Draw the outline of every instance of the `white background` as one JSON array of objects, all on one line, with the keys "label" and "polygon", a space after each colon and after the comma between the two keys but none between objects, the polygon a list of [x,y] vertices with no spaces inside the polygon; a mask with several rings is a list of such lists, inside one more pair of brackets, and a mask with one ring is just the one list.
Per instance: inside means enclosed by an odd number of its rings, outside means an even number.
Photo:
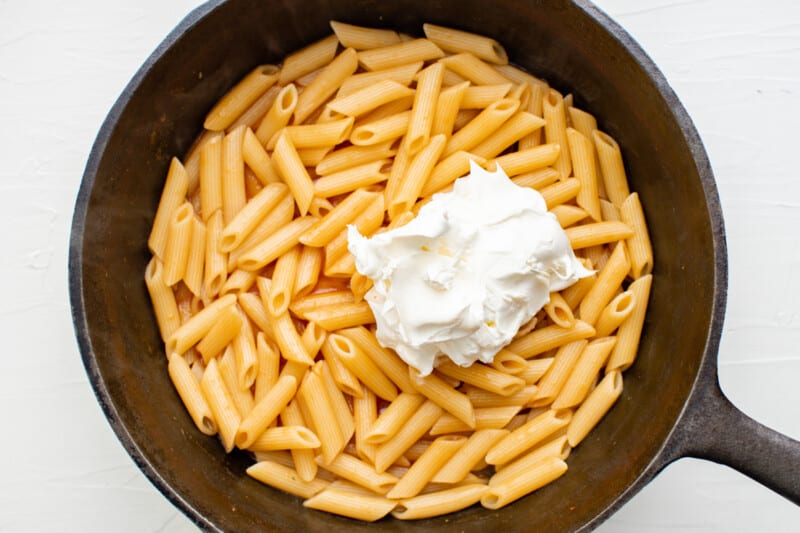
[{"label": "white background", "polygon": [[[194,527],[158,493],[132,463],[107,424],[89,386],[74,339],[69,310],[66,267],[70,223],[75,196],[89,150],[103,118],[136,69],[163,38],[198,2],[194,0],[63,0],[0,0],[0,254],[0,338],[4,339],[0,365],[0,404],[4,415],[0,443],[0,531],[194,531]],[[800,176],[796,175],[800,116],[800,3],[792,1],[734,1],[601,0],[597,3],[632,34],[658,64],[692,116],[709,153],[718,184],[726,220],[730,262],[729,304],[719,359],[722,388],[745,413],[800,440],[800,317],[796,306],[800,291],[800,250],[797,245],[800,220]],[[681,460],[664,472],[599,529],[604,532],[725,531],[800,531],[800,508],[726,467],[695,460]]]}]

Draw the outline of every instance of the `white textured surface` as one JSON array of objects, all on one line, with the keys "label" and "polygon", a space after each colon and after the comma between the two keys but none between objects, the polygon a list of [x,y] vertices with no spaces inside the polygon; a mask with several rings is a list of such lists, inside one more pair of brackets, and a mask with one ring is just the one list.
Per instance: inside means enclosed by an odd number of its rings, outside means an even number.
[{"label": "white textured surface", "polygon": [[[73,202],[89,149],[105,114],[139,65],[196,1],[0,0],[0,217],[6,228],[2,233],[0,331],[6,343],[0,362],[0,399],[6,407],[0,457],[0,531],[194,531],[194,527],[157,492],[131,462],[107,424],[91,392],[73,336],[67,295],[66,259]],[[793,1],[735,1],[600,0],[599,5],[629,31],[658,64],[693,117],[714,167],[726,219],[730,262],[729,306],[719,359],[721,385],[733,401],[749,415],[778,430],[800,440],[800,315],[795,304],[800,293],[800,252],[797,229],[800,224],[800,178],[797,174],[798,125],[800,116],[800,4]],[[797,531],[800,527],[800,508],[727,468],[701,461],[682,460],[667,469],[601,528],[602,532],[727,531]]]}]

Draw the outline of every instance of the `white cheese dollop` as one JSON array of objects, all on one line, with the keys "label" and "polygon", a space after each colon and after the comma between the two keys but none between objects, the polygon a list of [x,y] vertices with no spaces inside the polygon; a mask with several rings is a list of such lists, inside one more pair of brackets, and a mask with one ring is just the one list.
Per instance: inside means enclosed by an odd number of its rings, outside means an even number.
[{"label": "white cheese dollop", "polygon": [[478,360],[489,364],[497,352],[510,342],[520,327],[534,316],[549,300],[549,292],[562,290],[590,273],[576,258],[566,235],[554,215],[548,212],[543,198],[536,190],[516,186],[500,168],[492,174],[472,162],[470,175],[457,180],[451,192],[436,194],[419,212],[418,216],[402,227],[366,238],[352,224],[348,229],[348,248],[355,258],[357,271],[373,280],[374,285],[365,296],[375,316],[377,340],[384,346],[394,349],[404,361],[425,376],[432,371],[438,357],[447,356],[458,365],[467,366]]}]

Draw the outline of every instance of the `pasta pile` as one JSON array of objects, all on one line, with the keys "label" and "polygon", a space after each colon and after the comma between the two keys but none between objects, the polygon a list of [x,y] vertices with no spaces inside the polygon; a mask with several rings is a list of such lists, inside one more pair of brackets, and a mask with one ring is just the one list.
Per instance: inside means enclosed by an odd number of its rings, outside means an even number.
[{"label": "pasta pile", "polygon": [[[511,66],[501,45],[485,37],[427,24],[424,38],[331,22],[334,34],[287,57],[281,66],[260,65],[230,90],[208,114],[204,130],[185,160],[171,163],[148,243],[153,255],[144,275],[168,358],[170,378],[200,432],[218,436],[227,453],[237,448],[252,452],[256,460],[247,473],[264,483],[305,499],[304,506],[371,522],[390,514],[399,519],[416,519],[450,513],[478,503],[496,510],[558,478],[567,470],[566,458],[621,395],[622,373],[635,359],[651,286],[652,251],[638,195],[629,191],[618,143],[597,128],[596,120],[542,80]],[[470,159],[493,171],[500,165],[518,186],[538,189],[567,234],[579,259],[595,273],[557,294],[488,365],[479,363],[464,369],[446,361],[424,378],[375,340],[373,312],[363,298],[372,282],[358,273],[347,247],[346,226],[352,223],[366,236],[407,223],[424,203],[468,172]]]}]

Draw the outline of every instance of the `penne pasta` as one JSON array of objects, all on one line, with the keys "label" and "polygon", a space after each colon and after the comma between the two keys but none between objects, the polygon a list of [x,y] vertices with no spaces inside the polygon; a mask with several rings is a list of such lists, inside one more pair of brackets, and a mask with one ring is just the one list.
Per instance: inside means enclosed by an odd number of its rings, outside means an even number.
[{"label": "penne pasta", "polygon": [[631,314],[635,307],[636,303],[636,298],[632,290],[627,290],[615,296],[603,310],[600,315],[595,326],[597,337],[604,337],[609,335]]},{"label": "penne pasta", "polygon": [[507,374],[514,375],[522,373],[527,367],[527,361],[523,358],[505,349],[501,349],[494,357],[491,366],[496,369]]},{"label": "penne pasta", "polygon": [[444,71],[444,66],[438,62],[420,71],[418,76],[413,105],[411,111],[408,128],[404,140],[404,145],[410,156],[414,156],[429,145],[435,112],[435,107],[438,102],[439,94],[441,89]]},{"label": "penne pasta", "polygon": [[380,496],[329,487],[304,501],[302,506],[369,522],[373,522],[382,518],[394,509],[396,502],[392,501]]},{"label": "penne pasta", "polygon": [[444,410],[452,414],[458,419],[471,428],[475,428],[475,419],[474,408],[468,397],[464,394],[456,390],[442,379],[433,373],[426,376],[420,375],[419,371],[410,366],[408,370],[412,385],[417,388],[417,392],[425,396]]},{"label": "penne pasta", "polygon": [[476,85],[500,85],[508,83],[510,80],[504,76],[494,68],[477,57],[468,51],[449,56],[441,60],[447,68]]},{"label": "penne pasta", "polygon": [[[456,118],[461,107],[467,90],[469,86],[469,82],[465,81],[440,90],[439,95],[434,113],[434,117],[430,135],[444,134],[447,139],[451,136],[455,125]],[[443,86],[445,85],[443,76]]]},{"label": "penne pasta", "polygon": [[176,352],[180,354],[184,353],[201,339],[205,336],[227,307],[234,305],[236,301],[236,296],[229,294],[218,299],[204,308],[181,325],[166,341],[166,347],[167,353],[171,353]]},{"label": "penne pasta", "polygon": [[510,177],[516,176],[551,166],[556,161],[560,153],[560,149],[559,145],[551,144],[546,144],[540,146],[520,151],[507,154],[487,162],[487,169],[493,171],[500,167]]},{"label": "penne pasta", "polygon": [[397,432],[393,438],[379,445],[375,455],[375,469],[379,472],[383,472],[404,454],[406,450],[432,427],[442,412],[442,408],[431,401],[426,401],[412,416],[404,426]]},{"label": "penne pasta", "polygon": [[308,354],[313,358],[319,353],[322,345],[327,337],[327,332],[313,322],[308,322],[305,327],[301,335],[301,340]]},{"label": "penne pasta", "polygon": [[637,193],[633,193],[622,202],[619,209],[622,220],[634,233],[626,242],[631,264],[631,274],[634,279],[650,274],[653,266],[653,253],[648,231],[641,204]]},{"label": "penne pasta", "polygon": [[615,140],[609,135],[596,129],[592,134],[604,182],[605,190],[609,199],[618,209],[630,194],[626,175],[619,146]]},{"label": "penne pasta", "polygon": [[351,303],[355,301],[353,294],[349,291],[342,290],[338,291],[334,291],[316,292],[307,296],[293,300],[290,304],[290,311],[299,317],[308,320],[306,313],[322,307],[347,303]]},{"label": "penne pasta", "polygon": [[376,446],[367,441],[367,437],[371,428],[377,419],[377,403],[376,396],[366,387],[362,386],[362,393],[360,397],[353,397],[353,404],[354,426],[355,444],[357,453],[360,458],[368,461],[374,463]]},{"label": "penne pasta", "polygon": [[272,183],[277,183],[281,181],[271,160],[254,133],[249,127],[245,131],[242,148],[242,154],[244,162],[260,182],[265,187]]},{"label": "penne pasta", "polygon": [[330,63],[334,58],[339,42],[335,35],[331,35],[287,56],[282,64],[278,81],[279,85],[284,86],[293,81],[321,67]]},{"label": "penne pasta", "polygon": [[[319,440],[314,433],[307,428],[301,425],[287,425],[289,424],[278,427],[268,428],[253,442],[249,445],[248,451],[259,452],[278,450],[305,451],[311,450],[320,446]],[[310,481],[310,479],[304,479],[304,481]],[[294,458],[295,463],[299,462]]]},{"label": "penne pasta", "polygon": [[280,91],[280,87],[276,85],[272,85],[260,96],[229,126],[225,130],[227,133],[241,126],[251,129],[255,129],[271,107]]},{"label": "penne pasta", "polygon": [[[512,181],[519,186],[524,187],[530,187],[540,191],[544,196],[544,190],[547,186],[555,183],[559,178],[559,174],[551,167],[546,167],[519,175],[512,178]],[[561,202],[557,202],[552,205],[556,205]],[[564,181],[569,182],[569,180]]]},{"label": "penne pasta", "polygon": [[508,57],[502,45],[495,40],[476,34],[431,24],[423,24],[423,30],[427,38],[445,51],[453,53],[468,52],[485,61],[499,65],[504,65],[508,63]]},{"label": "penne pasta", "polygon": [[457,179],[467,174],[470,168],[470,162],[473,161],[479,165],[485,164],[485,159],[465,151],[458,151],[445,158],[440,160],[432,170],[421,191],[419,196],[426,197],[443,190],[450,185]]},{"label": "penne pasta", "polygon": [[480,501],[489,488],[485,484],[473,483],[424,494],[411,498],[401,500],[392,512],[393,517],[403,520],[414,520],[428,518],[462,510]]},{"label": "penne pasta", "polygon": [[[231,269],[237,265],[240,257],[247,252],[255,248],[291,221],[294,214],[295,204],[294,199],[288,194],[281,198],[278,202],[261,220],[258,224],[242,242],[238,247],[234,249],[228,254],[227,259],[228,268]],[[225,261],[224,254],[220,260]],[[222,230],[220,227],[220,234]]]},{"label": "penne pasta", "polygon": [[541,378],[549,369],[553,362],[554,358],[546,357],[548,358],[533,359],[526,361],[526,367],[517,376],[524,380],[527,385],[538,383]]},{"label": "penne pasta", "polygon": [[560,173],[562,181],[571,175],[572,169],[571,159],[566,129],[566,114],[564,100],[563,96],[556,90],[550,88],[545,95],[543,101],[543,117],[545,121],[544,129],[546,142],[558,144],[562,149],[557,160],[553,166]]},{"label": "penne pasta", "polygon": [[176,210],[183,204],[188,191],[189,181],[188,173],[177,158],[172,158],[170,166],[148,240],[148,246],[151,252],[163,262],[165,258],[165,253],[172,219]]},{"label": "penne pasta", "polygon": [[411,498],[419,494],[434,476],[466,442],[466,437],[460,436],[444,436],[434,440],[385,496],[391,499]]},{"label": "penne pasta", "polygon": [[276,261],[270,286],[268,299],[266,302],[266,306],[270,314],[274,316],[278,316],[287,312],[293,293],[293,288],[296,276],[300,253],[300,245],[296,245],[279,257]]},{"label": "penne pasta", "polygon": [[633,293],[635,301],[634,309],[628,317],[620,326],[617,332],[617,343],[606,367],[606,373],[616,370],[623,371],[629,368],[635,359],[643,327],[652,284],[652,275],[648,274],[632,282],[627,288]]},{"label": "penne pasta", "polygon": [[214,357],[222,352],[227,345],[238,335],[242,325],[242,320],[234,305],[224,309],[220,314],[208,332],[197,345],[196,349],[201,355],[206,365]]},{"label": "penne pasta", "polygon": [[518,392],[523,388],[525,384],[523,380],[497,370],[489,366],[478,363],[474,363],[468,367],[461,367],[449,360],[443,360],[437,366],[437,371],[445,375],[455,379],[489,391],[502,396],[509,396]]},{"label": "penne pasta", "polygon": [[273,159],[281,179],[287,184],[296,203],[301,215],[305,215],[308,211],[312,199],[314,195],[314,187],[310,177],[303,164],[291,140],[286,134],[282,134],[277,141],[273,155]]},{"label": "penne pasta", "polygon": [[466,125],[453,134],[446,144],[443,155],[447,156],[460,150],[469,151],[492,134],[518,110],[519,101],[508,99],[502,99],[494,103],[482,111]]},{"label": "penne pasta", "polygon": [[391,486],[397,484],[398,478],[387,472],[378,473],[371,465],[352,456],[345,453],[337,455],[334,460],[328,463],[323,462],[321,456],[317,460],[318,464],[326,470],[369,490],[376,494],[385,494],[390,490]]},{"label": "penne pasta", "polygon": [[218,433],[227,453],[233,450],[234,444],[234,439],[241,420],[241,417],[234,404],[230,394],[220,374],[216,359],[212,359],[207,366],[200,383],[201,390],[217,424]]},{"label": "penne pasta", "polygon": [[364,437],[364,442],[368,444],[380,444],[388,440],[410,419],[413,414],[425,401],[425,397],[419,394],[415,394],[403,392],[391,401],[387,407],[373,422],[368,429]]},{"label": "penne pasta", "polygon": [[372,203],[383,197],[378,193],[373,193],[359,188],[343,200],[332,210],[308,229],[299,237],[299,241],[306,246],[323,247],[337,235]]},{"label": "penne pasta", "polygon": [[471,387],[466,388],[466,394],[475,409],[484,408],[526,405],[532,401],[537,391],[536,385],[526,385],[522,390],[515,394],[508,396],[503,396],[492,393],[483,389]]},{"label": "penne pasta", "polygon": [[413,90],[403,85],[392,80],[384,80],[366,87],[346,96],[337,98],[328,103],[327,107],[333,111],[342,115],[352,117],[357,117],[364,114],[392,101],[415,94]]},{"label": "penne pasta", "polygon": [[207,223],[217,210],[222,210],[222,134],[216,134],[208,139],[199,150],[199,176],[202,219]]},{"label": "penne pasta", "polygon": [[316,284],[322,267],[323,258],[321,249],[307,246],[302,246],[297,265],[296,273],[291,298],[293,300],[305,296],[311,292]]},{"label": "penne pasta", "polygon": [[217,425],[213,414],[203,395],[200,385],[183,356],[174,353],[169,356],[168,372],[171,380],[196,426],[201,432],[207,435],[215,435],[217,431]]},{"label": "penne pasta", "polygon": [[343,46],[360,50],[378,48],[400,43],[400,38],[396,31],[391,30],[367,28],[348,24],[336,21],[330,21],[330,25],[339,41]]},{"label": "penne pasta", "polygon": [[586,211],[579,207],[565,204],[561,204],[553,207],[550,211],[554,214],[563,228],[567,228],[585,219],[588,215]]},{"label": "penne pasta", "polygon": [[572,227],[567,229],[566,232],[573,249],[579,249],[597,245],[610,243],[631,238],[633,235],[633,231],[628,225],[623,222],[615,221],[607,221],[605,222],[599,222]]},{"label": "penne pasta", "polygon": [[213,131],[223,131],[229,126],[272,85],[277,82],[279,69],[273,65],[262,65],[255,68],[227,93],[223,96],[207,115],[204,124],[205,129]]},{"label": "penne pasta", "polygon": [[256,273],[242,270],[235,270],[229,275],[220,291],[220,296],[232,292],[239,292],[239,293],[248,291],[255,281],[256,277]]},{"label": "penne pasta", "polygon": [[[495,130],[493,134],[469,150],[476,155],[489,159],[497,156],[523,137],[543,127],[544,121],[540,118],[528,112],[521,111],[511,117]],[[511,99],[513,102],[518,100]]]},{"label": "penne pasta", "polygon": [[368,146],[352,146],[334,151],[326,155],[315,168],[315,172],[320,176],[324,177],[357,166],[382,160],[389,157],[393,157],[396,152],[391,147],[391,142],[386,142]]},{"label": "penne pasta", "polygon": [[317,198],[326,198],[352,192],[360,188],[368,188],[387,180],[387,174],[382,171],[382,168],[388,164],[388,160],[383,159],[376,161],[338,171],[319,178],[314,181],[314,192]]},{"label": "penne pasta", "polygon": [[430,139],[429,143],[412,160],[402,182],[395,192],[394,196],[388,204],[387,209],[390,219],[394,220],[401,214],[410,210],[418,198],[435,165],[445,148],[446,140],[445,135],[439,134]]},{"label": "penne pasta", "polygon": [[[281,358],[277,346],[260,331],[256,335],[256,354],[258,361],[258,372],[256,378],[254,392],[254,402],[259,402],[263,397],[274,385],[278,381]],[[294,421],[290,424],[296,424]],[[299,426],[303,423],[297,423]]]},{"label": "penne pasta", "polygon": [[509,431],[502,429],[482,429],[474,432],[444,465],[434,474],[432,481],[440,483],[457,483],[465,479],[475,466],[483,460],[487,452],[500,440],[509,434]]},{"label": "penne pasta", "polygon": [[548,437],[558,430],[568,426],[572,418],[572,411],[567,409],[561,410],[550,409],[509,433],[487,452],[485,459],[488,464],[496,465],[507,463],[522,453]]},{"label": "penne pasta", "polygon": [[278,203],[288,192],[288,188],[282,183],[271,183],[265,187],[243,207],[229,223],[223,229],[219,243],[219,250],[224,253],[229,252],[240,246],[247,236],[256,228],[258,224]]},{"label": "penne pasta", "polygon": [[571,307],[569,305],[559,293],[551,293],[549,302],[543,308],[547,315],[554,324],[564,328],[570,328],[574,326],[575,320]]},{"label": "penne pasta", "polygon": [[251,412],[242,420],[235,434],[235,445],[242,449],[249,448],[256,440],[278,416],[291,400],[297,389],[297,382],[293,376],[284,376],[279,378],[277,382],[255,406]]},{"label": "penne pasta", "polygon": [[312,372],[318,375],[321,379],[326,391],[335,415],[337,423],[342,434],[343,443],[349,443],[355,431],[355,422],[349,405],[344,396],[343,391],[339,388],[330,368],[326,361],[318,361],[313,367]]},{"label": "penne pasta", "polygon": [[444,52],[432,42],[426,39],[415,39],[408,41],[359,52],[358,61],[368,71],[384,70],[408,63],[438,59],[444,56]]},{"label": "penne pasta", "polygon": [[380,81],[385,80],[391,80],[406,86],[410,85],[416,75],[423,66],[423,62],[419,61],[400,65],[396,67],[372,72],[365,72],[352,75],[344,80],[336,95],[338,97],[346,96]]},{"label": "penne pasta", "polygon": [[217,210],[208,221],[206,229],[206,239],[204,269],[204,282],[203,287],[206,298],[216,297],[220,292],[222,287],[226,281],[228,268],[225,255],[219,248],[219,243],[223,229],[223,215],[221,210]]},{"label": "penne pasta", "polygon": [[324,216],[333,209],[333,205],[327,199],[316,196],[313,199],[309,208],[309,213],[313,216],[320,218]]},{"label": "penne pasta", "polygon": [[289,84],[281,88],[275,100],[267,112],[262,119],[255,133],[257,139],[261,145],[265,145],[275,134],[289,123],[298,103],[298,94],[296,86],[290,82]]},{"label": "penne pasta", "polygon": [[571,447],[577,446],[608,411],[622,392],[623,382],[621,372],[617,370],[611,370],[600,382],[576,411],[574,416],[567,429],[567,439]]},{"label": "penne pasta", "polygon": [[411,116],[411,111],[403,111],[378,120],[372,121],[358,126],[354,128],[350,137],[350,142],[359,146],[366,146],[396,139],[404,135],[408,129]]},{"label": "penne pasta", "polygon": [[356,327],[339,330],[338,333],[352,340],[387,376],[402,392],[411,393],[416,393],[416,389],[413,384],[408,374],[407,366],[394,352],[387,349],[380,345],[373,334],[363,327]]},{"label": "penne pasta", "polygon": [[314,424],[315,433],[320,439],[323,460],[322,464],[329,465],[341,452],[345,445],[341,429],[339,426],[324,384],[321,378],[316,374],[312,372],[307,374],[298,390],[298,398],[310,417],[306,418]]},{"label": "penne pasta", "polygon": [[351,339],[335,333],[330,335],[330,345],[339,360],[363,383],[378,396],[390,402],[397,397],[397,391],[394,385],[361,349]]},{"label": "penne pasta", "polygon": [[522,409],[521,405],[478,408],[474,409],[475,417],[475,427],[471,428],[466,424],[449,413],[442,415],[430,431],[431,436],[443,435],[451,433],[468,432],[472,430],[476,431],[486,429],[500,429],[505,428],[518,413]]},{"label": "penne pasta", "polygon": [[192,239],[192,232],[194,228],[194,210],[189,202],[185,202],[174,211],[169,223],[168,236],[164,250],[163,273],[163,280],[168,286],[172,286],[181,281],[184,276],[189,256]]},{"label": "penne pasta", "polygon": [[585,339],[594,336],[595,332],[594,328],[589,324],[582,320],[577,320],[572,328],[565,328],[555,325],[547,326],[536,330],[511,342],[507,347],[507,349],[527,359],[577,340]]},{"label": "penne pasta", "polygon": [[490,104],[507,96],[512,87],[510,83],[495,85],[480,85],[467,87],[463,94],[463,98],[460,103],[459,108],[464,109],[482,109],[488,107]]},{"label": "penne pasta", "polygon": [[370,308],[366,302],[351,303],[336,305],[309,311],[305,314],[307,319],[315,322],[328,331],[332,331],[362,325],[374,323],[374,317]]},{"label": "penne pasta", "polygon": [[298,218],[287,224],[264,240],[258,245],[244,253],[238,260],[238,266],[246,270],[255,271],[270,263],[299,243],[299,237],[318,220],[314,217],[307,216]]},{"label": "penne pasta", "polygon": [[154,256],[149,263],[145,272],[145,283],[152,303],[162,340],[166,341],[181,325],[181,320],[174,293],[170,287],[166,284],[163,278],[163,264]]},{"label": "penne pasta", "polygon": [[522,475],[533,467],[538,462],[549,457],[557,457],[565,461],[571,452],[571,448],[567,441],[566,435],[564,434],[536,447],[510,463],[496,467],[496,471],[489,480],[489,486],[495,486]]},{"label": "penne pasta", "polygon": [[615,295],[630,270],[630,264],[624,243],[620,241],[616,246],[610,258],[599,274],[597,280],[581,302],[579,308],[581,320],[591,325],[595,324],[603,310]]},{"label": "penne pasta", "polygon": [[558,395],[554,400],[552,405],[553,409],[569,408],[578,406],[586,397],[598,376],[601,369],[605,364],[616,342],[616,337],[604,337],[593,340],[585,347]]},{"label": "penne pasta", "polygon": [[573,370],[588,343],[585,339],[566,344],[559,348],[554,357],[546,372],[537,383],[539,387],[531,403],[535,406],[545,406],[550,404],[557,397]]},{"label": "penne pasta", "polygon": [[527,83],[532,87],[541,86],[547,89],[547,83],[543,80],[510,64],[505,64],[501,65],[494,65],[495,70],[501,73],[504,77],[513,82],[518,84]]},{"label": "penne pasta", "polygon": [[273,136],[267,144],[267,149],[273,149],[279,134],[283,134],[288,135],[296,149],[317,148],[331,147],[340,143],[349,138],[353,126],[354,120],[351,116],[329,122],[304,125],[297,125],[287,126]]},{"label": "penne pasta", "polygon": [[321,351],[333,378],[339,389],[345,392],[354,398],[358,398],[362,397],[362,386],[353,372],[342,362],[332,344],[332,339],[328,335],[321,347]]},{"label": "penne pasta", "polygon": [[244,163],[242,149],[245,127],[240,127],[226,135],[222,140],[222,207],[224,220],[226,224],[230,223],[246,203]]},{"label": "penne pasta", "polygon": [[306,481],[301,478],[297,471],[290,467],[271,461],[260,461],[247,468],[247,474],[265,484],[302,498],[310,498],[325,489],[329,482],[316,478],[309,481]]},{"label": "penne pasta", "polygon": [[581,185],[576,197],[576,203],[588,213],[595,222],[602,220],[594,149],[591,141],[576,129],[567,127],[566,133],[573,172]]},{"label": "penne pasta", "polygon": [[481,498],[481,504],[488,509],[499,509],[555,480],[566,472],[568,466],[562,459],[555,457],[549,457],[541,460],[523,473],[516,477],[508,479],[494,485],[490,485]]}]

